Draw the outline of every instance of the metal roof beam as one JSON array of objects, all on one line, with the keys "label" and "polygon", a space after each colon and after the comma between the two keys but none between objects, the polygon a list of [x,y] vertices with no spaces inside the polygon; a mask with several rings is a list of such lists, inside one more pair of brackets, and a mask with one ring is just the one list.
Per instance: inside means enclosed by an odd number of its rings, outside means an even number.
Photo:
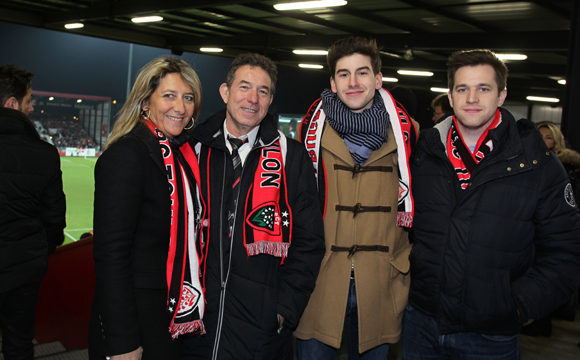
[{"label": "metal roof beam", "polygon": [[255,2],[257,0],[198,0],[194,1],[188,0],[167,0],[163,1],[153,0],[129,0],[131,1],[117,2],[97,3],[97,5],[78,10],[54,12],[46,15],[44,19],[45,23],[49,24],[54,23],[60,23],[118,17],[129,16],[152,13],[160,13],[179,10],[197,8],[201,8],[209,6],[215,6],[235,4],[239,4]]}]

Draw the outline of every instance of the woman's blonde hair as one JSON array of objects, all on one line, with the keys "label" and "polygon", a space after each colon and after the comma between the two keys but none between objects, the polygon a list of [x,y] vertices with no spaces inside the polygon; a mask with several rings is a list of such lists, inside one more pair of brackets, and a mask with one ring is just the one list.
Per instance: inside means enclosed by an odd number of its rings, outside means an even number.
[{"label": "woman's blonde hair", "polygon": [[126,102],[120,112],[104,149],[105,150],[122,137],[128,133],[140,122],[144,122],[141,116],[143,102],[149,99],[158,86],[162,78],[169,73],[176,73],[180,74],[184,82],[192,88],[194,97],[194,111],[191,121],[195,122],[195,120],[200,113],[202,96],[201,85],[200,81],[195,71],[184,61],[171,56],[166,55],[154,59],[142,68],[137,78]]},{"label": "woman's blonde hair", "polygon": [[555,123],[548,121],[543,121],[536,124],[538,129],[545,128],[549,129],[553,135],[554,143],[554,148],[552,149],[555,154],[558,155],[562,154],[566,149],[564,137],[560,130]]},{"label": "woman's blonde hair", "polygon": [[580,167],[580,154],[572,149],[566,148],[565,140],[563,135],[559,128],[553,123],[549,121],[544,121],[537,124],[538,129],[545,128],[549,129],[552,133],[554,141],[554,147],[552,150],[563,164],[568,164],[576,167]]}]

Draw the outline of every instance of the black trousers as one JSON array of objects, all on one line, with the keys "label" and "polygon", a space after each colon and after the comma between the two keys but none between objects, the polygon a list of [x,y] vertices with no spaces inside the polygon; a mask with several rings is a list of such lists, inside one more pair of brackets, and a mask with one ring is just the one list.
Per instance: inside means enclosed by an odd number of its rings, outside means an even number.
[{"label": "black trousers", "polygon": [[32,360],[34,356],[33,343],[34,335],[35,313],[39,292],[40,282],[29,284],[0,294],[0,324],[2,328],[2,351],[5,360]]}]

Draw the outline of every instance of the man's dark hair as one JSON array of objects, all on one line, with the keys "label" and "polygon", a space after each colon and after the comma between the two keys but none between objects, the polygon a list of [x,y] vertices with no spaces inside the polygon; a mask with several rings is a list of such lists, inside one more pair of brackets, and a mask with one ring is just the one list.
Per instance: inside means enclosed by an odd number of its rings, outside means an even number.
[{"label": "man's dark hair", "polygon": [[452,108],[450,104],[449,98],[447,93],[443,93],[445,94],[440,94],[435,97],[431,103],[431,108],[434,109],[438,106],[440,106],[443,113],[447,114],[448,113],[452,112]]},{"label": "man's dark hair", "polygon": [[379,49],[377,46],[375,39],[368,39],[361,37],[349,37],[337,41],[329,48],[327,56],[327,61],[332,79],[335,77],[336,65],[341,58],[355,54],[359,54],[369,56],[371,60],[372,68],[374,75],[378,74],[381,70],[382,62],[379,53]]},{"label": "man's dark hair", "polygon": [[247,65],[251,67],[259,67],[266,71],[270,77],[271,81],[270,95],[273,95],[275,91],[275,86],[277,79],[277,69],[275,64],[272,60],[265,56],[255,53],[245,53],[237,56],[230,65],[226,79],[226,84],[228,88],[231,88],[235,77],[235,72],[241,67]]},{"label": "man's dark hair", "polygon": [[20,105],[31,86],[31,80],[35,75],[29,72],[25,68],[21,68],[15,65],[11,64],[0,67],[0,107],[3,107],[7,100],[12,97],[16,98]]},{"label": "man's dark hair", "polygon": [[453,91],[455,80],[455,75],[458,69],[467,66],[489,65],[495,70],[495,79],[498,86],[498,92],[500,92],[506,88],[508,70],[504,62],[497,57],[492,51],[485,49],[477,49],[475,50],[468,50],[455,52],[450,56],[447,64],[448,66],[448,83],[450,91]]}]

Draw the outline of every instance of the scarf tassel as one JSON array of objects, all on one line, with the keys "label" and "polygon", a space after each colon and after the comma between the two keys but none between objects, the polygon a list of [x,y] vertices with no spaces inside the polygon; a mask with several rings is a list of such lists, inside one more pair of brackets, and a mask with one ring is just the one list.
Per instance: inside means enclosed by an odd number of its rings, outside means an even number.
[{"label": "scarf tassel", "polygon": [[399,211],[397,215],[397,226],[411,228],[413,224],[413,215],[411,212],[407,212]]},{"label": "scarf tassel", "polygon": [[248,255],[252,256],[260,254],[267,254],[275,256],[284,258],[288,256],[289,243],[276,243],[268,241],[262,240],[251,244],[247,244]]},{"label": "scarf tassel", "polygon": [[171,333],[172,339],[176,339],[178,336],[195,332],[196,330],[199,331],[199,334],[202,335],[206,333],[204,325],[202,320],[195,320],[190,322],[177,324],[173,324],[171,328]]}]

